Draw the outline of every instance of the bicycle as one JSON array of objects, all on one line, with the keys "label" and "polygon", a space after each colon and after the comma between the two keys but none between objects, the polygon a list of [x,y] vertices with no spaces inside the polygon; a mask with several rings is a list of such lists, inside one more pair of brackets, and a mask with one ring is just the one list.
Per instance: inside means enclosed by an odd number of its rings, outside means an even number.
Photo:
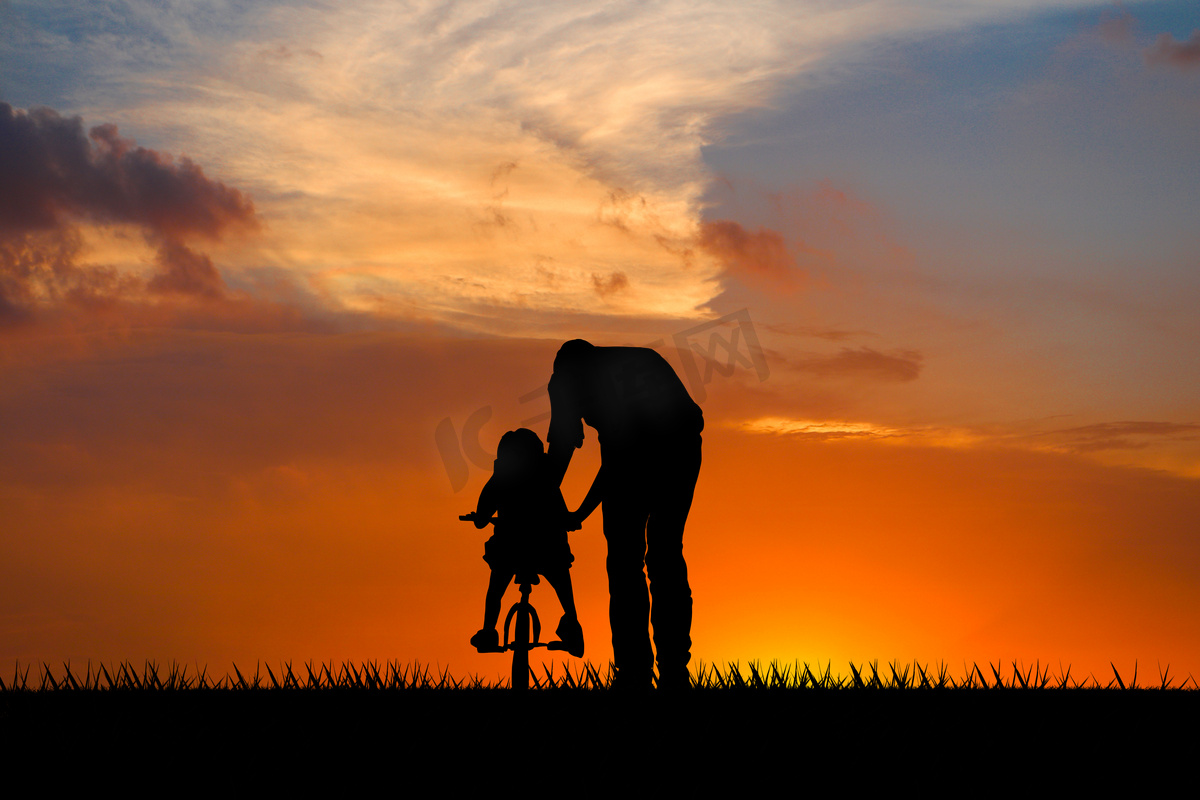
[{"label": "bicycle", "polygon": [[[501,653],[512,650],[513,656],[511,685],[514,690],[528,690],[530,676],[529,653],[533,648],[544,647],[551,651],[566,651],[567,645],[561,641],[540,642],[541,623],[536,610],[528,600],[533,586],[540,583],[540,575],[528,569],[516,571],[513,582],[518,585],[521,597],[509,610],[504,622],[504,643],[494,648],[480,648],[478,652],[494,652]],[[472,513],[459,516],[460,521],[476,522],[476,515]],[[497,516],[486,519],[486,523],[497,523]],[[514,618],[516,624],[510,641],[510,632]]]}]

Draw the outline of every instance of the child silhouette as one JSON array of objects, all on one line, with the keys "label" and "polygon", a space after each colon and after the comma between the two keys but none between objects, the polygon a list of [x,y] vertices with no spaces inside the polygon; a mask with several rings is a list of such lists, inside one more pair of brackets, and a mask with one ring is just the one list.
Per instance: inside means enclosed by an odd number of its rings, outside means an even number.
[{"label": "child silhouette", "polygon": [[535,432],[523,428],[505,433],[498,445],[493,475],[482,489],[473,519],[477,528],[484,528],[495,513],[495,534],[486,542],[484,559],[492,569],[486,596],[484,626],[469,641],[481,652],[495,651],[500,646],[497,626],[503,594],[517,573],[536,573],[544,576],[556,592],[564,613],[555,632],[572,656],[581,657],[584,651],[583,633],[577,618],[569,569],[574,559],[569,547],[567,535],[570,518],[560,490],[549,474],[547,457],[541,440]]}]

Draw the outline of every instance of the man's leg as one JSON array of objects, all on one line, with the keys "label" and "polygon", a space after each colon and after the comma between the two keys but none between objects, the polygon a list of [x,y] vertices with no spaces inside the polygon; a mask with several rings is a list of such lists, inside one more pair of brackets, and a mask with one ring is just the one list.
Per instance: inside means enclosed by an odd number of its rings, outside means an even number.
[{"label": "man's leg", "polygon": [[610,623],[612,631],[614,659],[622,684],[632,688],[649,688],[653,670],[654,658],[649,635],[649,617],[650,605],[644,569],[646,550],[646,513],[644,504],[621,488],[605,496],[603,514],[605,535],[608,542],[607,566],[610,592]]},{"label": "man's leg", "polygon": [[692,598],[682,546],[684,529],[692,501],[700,464],[699,441],[693,452],[691,447],[662,472],[661,493],[657,495],[648,519],[646,565],[653,599],[652,620],[659,671],[659,686],[686,686],[688,680],[687,665],[690,660],[692,608]]}]

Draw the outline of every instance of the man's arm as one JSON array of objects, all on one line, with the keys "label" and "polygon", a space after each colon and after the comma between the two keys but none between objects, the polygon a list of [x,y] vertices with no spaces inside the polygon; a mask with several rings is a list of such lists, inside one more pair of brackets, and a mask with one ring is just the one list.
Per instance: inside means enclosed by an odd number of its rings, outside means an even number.
[{"label": "man's arm", "polygon": [[548,445],[547,451],[549,467],[549,476],[554,486],[560,486],[573,455],[574,450],[582,446],[584,436],[582,416],[575,394],[577,390],[571,381],[556,373],[548,383],[548,392],[551,403],[551,420],[547,437]]},{"label": "man's arm", "polygon": [[571,515],[571,521],[576,530],[603,501],[605,492],[605,468],[602,464],[584,500],[577,511]]},{"label": "man's arm", "polygon": [[563,444],[552,439],[548,447],[549,475],[554,486],[560,486],[573,455],[575,447],[568,444]]}]

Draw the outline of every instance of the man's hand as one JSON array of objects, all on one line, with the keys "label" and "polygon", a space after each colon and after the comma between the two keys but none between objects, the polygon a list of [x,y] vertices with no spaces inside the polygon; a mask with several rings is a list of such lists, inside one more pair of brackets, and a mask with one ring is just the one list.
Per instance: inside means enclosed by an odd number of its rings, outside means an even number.
[{"label": "man's hand", "polygon": [[580,515],[578,511],[568,511],[566,517],[566,529],[569,531],[576,531],[581,529],[584,518]]}]

